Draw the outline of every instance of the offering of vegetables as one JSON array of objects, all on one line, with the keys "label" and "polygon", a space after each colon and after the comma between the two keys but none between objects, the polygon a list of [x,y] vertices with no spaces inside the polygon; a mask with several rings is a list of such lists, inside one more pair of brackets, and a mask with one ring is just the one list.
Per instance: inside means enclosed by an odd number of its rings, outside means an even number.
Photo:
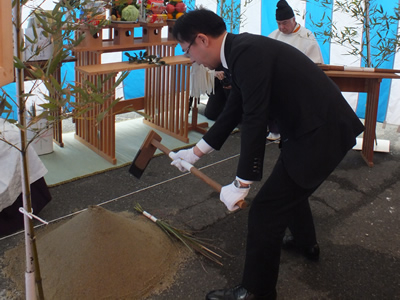
[{"label": "offering of vegetables", "polygon": [[139,8],[136,2],[136,0],[115,0],[117,1],[113,1],[113,4],[111,12],[111,20],[114,21],[123,21],[134,22],[138,20],[139,14]]},{"label": "offering of vegetables", "polygon": [[138,21],[139,11],[134,5],[129,5],[124,8],[123,9],[121,15],[121,21]]}]

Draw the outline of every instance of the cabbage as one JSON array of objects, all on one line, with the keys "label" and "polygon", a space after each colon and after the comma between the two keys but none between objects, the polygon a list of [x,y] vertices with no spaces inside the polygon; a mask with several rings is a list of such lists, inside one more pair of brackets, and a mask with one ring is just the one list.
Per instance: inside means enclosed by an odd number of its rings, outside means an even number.
[{"label": "cabbage", "polygon": [[124,21],[137,21],[139,14],[139,10],[133,5],[129,5],[123,9],[121,13],[121,20]]}]

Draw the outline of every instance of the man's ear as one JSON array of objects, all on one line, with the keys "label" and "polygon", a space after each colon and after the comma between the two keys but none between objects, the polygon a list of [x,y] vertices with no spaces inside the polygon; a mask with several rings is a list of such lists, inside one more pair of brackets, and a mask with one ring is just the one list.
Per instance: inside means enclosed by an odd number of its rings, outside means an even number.
[{"label": "man's ear", "polygon": [[208,46],[210,41],[209,40],[208,36],[202,33],[199,33],[198,36],[198,41],[202,44],[207,47]]}]

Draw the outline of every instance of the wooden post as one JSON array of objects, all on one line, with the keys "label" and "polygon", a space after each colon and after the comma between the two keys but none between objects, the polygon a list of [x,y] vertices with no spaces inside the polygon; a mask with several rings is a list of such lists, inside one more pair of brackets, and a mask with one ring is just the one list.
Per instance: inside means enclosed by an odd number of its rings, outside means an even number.
[{"label": "wooden post", "polygon": [[11,1],[0,1],[0,58],[0,86],[5,85],[14,81],[13,48],[13,39],[12,16]]}]

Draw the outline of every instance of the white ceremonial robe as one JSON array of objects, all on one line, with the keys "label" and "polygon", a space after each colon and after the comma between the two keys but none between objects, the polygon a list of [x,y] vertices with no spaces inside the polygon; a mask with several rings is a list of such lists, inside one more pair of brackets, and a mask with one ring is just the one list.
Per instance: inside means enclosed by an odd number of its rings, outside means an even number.
[{"label": "white ceremonial robe", "polygon": [[298,49],[306,55],[315,63],[323,63],[323,59],[321,51],[317,41],[316,41],[315,37],[311,31],[304,27],[300,26],[299,30],[295,32],[288,34],[284,34],[277,29],[270,34],[269,37],[286,43],[291,45]]}]

